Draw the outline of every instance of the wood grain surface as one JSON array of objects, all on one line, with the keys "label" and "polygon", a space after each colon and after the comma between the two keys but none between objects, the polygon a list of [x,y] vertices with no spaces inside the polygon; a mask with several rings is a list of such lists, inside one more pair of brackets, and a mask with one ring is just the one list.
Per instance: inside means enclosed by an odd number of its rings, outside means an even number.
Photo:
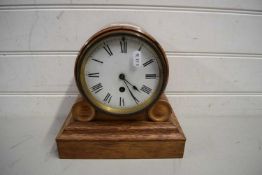
[{"label": "wood grain surface", "polygon": [[[186,138],[173,111],[169,117],[169,120],[165,122],[158,122],[148,121],[146,115],[143,120],[114,120],[110,114],[104,114],[105,117],[108,116],[110,120],[103,120],[100,118],[96,120],[97,116],[102,113],[96,113],[95,119],[87,122],[81,121],[76,121],[71,112],[70,112],[56,139],[58,149],[59,157],[65,159],[107,159],[118,158],[116,159],[125,158],[137,158],[141,159],[146,158],[182,158],[183,156]],[[168,102],[166,97],[162,95],[159,101],[163,101]],[[144,112],[140,114],[132,114],[133,118],[140,117]],[[75,103],[79,103],[79,100]]]}]

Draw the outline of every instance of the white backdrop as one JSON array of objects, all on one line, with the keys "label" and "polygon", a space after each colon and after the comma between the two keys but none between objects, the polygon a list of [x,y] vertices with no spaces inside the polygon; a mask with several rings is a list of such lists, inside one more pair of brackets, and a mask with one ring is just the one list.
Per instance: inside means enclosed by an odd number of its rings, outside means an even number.
[{"label": "white backdrop", "polygon": [[[0,175],[13,174],[81,174],[146,174],[186,174],[232,174],[243,175],[262,174],[262,77],[262,1],[256,0],[223,0],[217,1],[209,0],[189,1],[177,0],[165,0],[161,2],[156,0],[128,1],[123,2],[119,0],[92,0],[88,1],[80,0],[40,0],[36,1],[14,0],[0,0],[0,141]],[[55,137],[78,93],[73,77],[74,62],[78,51],[86,40],[93,34],[106,25],[119,22],[136,24],[155,37],[163,47],[167,54],[170,66],[170,78],[166,92],[188,139],[186,145],[184,159],[142,160],[60,160],[57,156],[55,142]]]}]

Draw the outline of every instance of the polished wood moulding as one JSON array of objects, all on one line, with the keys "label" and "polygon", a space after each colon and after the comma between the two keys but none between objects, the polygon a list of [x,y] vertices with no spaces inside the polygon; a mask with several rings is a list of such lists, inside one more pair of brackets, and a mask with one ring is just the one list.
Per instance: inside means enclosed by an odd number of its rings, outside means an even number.
[{"label": "polished wood moulding", "polygon": [[[143,113],[146,116],[142,121],[140,115],[142,114],[137,114],[140,120],[102,120],[96,115],[100,115],[100,112],[96,113],[92,120],[83,121],[83,119],[77,121],[78,117],[73,117],[74,108],[72,109],[56,139],[58,149],[59,157],[63,159],[113,159],[136,158],[142,159],[143,158],[181,158],[183,157],[186,138],[172,109],[171,110],[169,119],[163,121],[163,112],[155,112],[152,108],[161,108],[162,100],[159,104],[152,107],[148,112],[149,114],[153,113],[154,118],[150,117]],[[161,122],[154,120],[155,116],[160,116]],[[80,110],[76,110],[78,114]]]}]

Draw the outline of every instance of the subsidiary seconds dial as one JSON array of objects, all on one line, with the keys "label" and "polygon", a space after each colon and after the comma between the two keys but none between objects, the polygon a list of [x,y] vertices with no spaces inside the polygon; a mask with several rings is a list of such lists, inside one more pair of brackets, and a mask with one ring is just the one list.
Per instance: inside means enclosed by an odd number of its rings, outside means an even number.
[{"label": "subsidiary seconds dial", "polygon": [[152,37],[144,34],[135,27],[127,26],[115,26],[103,30],[92,37],[82,49],[77,59],[75,71],[76,81],[79,89],[83,96],[91,103],[99,109],[112,114],[129,114],[137,112],[146,108],[154,102],[164,90],[167,79],[167,64],[165,56],[161,48]]}]

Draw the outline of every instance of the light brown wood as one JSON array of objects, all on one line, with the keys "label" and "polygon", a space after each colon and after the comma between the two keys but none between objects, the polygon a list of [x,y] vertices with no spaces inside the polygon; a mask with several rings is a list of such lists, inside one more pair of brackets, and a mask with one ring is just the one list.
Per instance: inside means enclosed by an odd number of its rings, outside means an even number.
[{"label": "light brown wood", "polygon": [[60,158],[65,159],[87,159],[85,158],[94,159],[112,159],[119,158],[123,159],[130,158],[142,159],[151,158],[183,158],[184,149],[185,141],[142,141],[138,142],[134,141],[110,142],[106,141],[102,141],[82,142],[78,144],[74,141],[69,141],[67,142],[58,142],[59,152]]},{"label": "light brown wood", "polygon": [[179,158],[183,157],[185,143],[186,139],[182,130],[173,111],[172,111],[168,121],[164,122],[155,122],[144,120],[132,120],[134,121],[126,120],[119,121],[113,120],[94,120],[87,122],[82,122],[74,120],[71,113],[68,117],[63,127],[56,138],[59,155],[60,158],[71,159],[83,159],[90,158],[94,159],[131,158]]},{"label": "light brown wood", "polygon": [[91,105],[86,101],[82,98],[79,98],[75,104],[73,105],[72,110],[72,114],[73,118],[77,121],[80,121],[85,122],[93,120],[95,116],[95,110],[93,106]]},{"label": "light brown wood", "polygon": [[149,109],[148,114],[149,119],[156,122],[161,122],[168,121],[171,115],[172,111],[172,109],[170,105],[166,99],[161,99],[159,100]]}]

